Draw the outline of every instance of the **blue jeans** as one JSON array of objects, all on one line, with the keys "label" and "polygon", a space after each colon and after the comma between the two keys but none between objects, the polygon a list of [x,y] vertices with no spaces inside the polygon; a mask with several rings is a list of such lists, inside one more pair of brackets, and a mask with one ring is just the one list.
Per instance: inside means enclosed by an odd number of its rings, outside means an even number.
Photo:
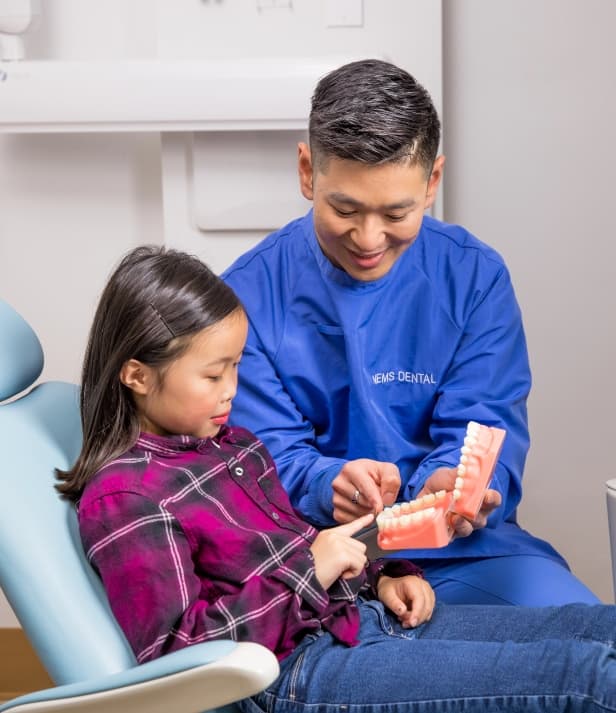
[{"label": "blue jeans", "polygon": [[437,605],[431,620],[415,629],[403,629],[378,601],[359,601],[361,623],[358,646],[347,647],[338,643],[327,633],[307,636],[282,664],[280,677],[266,691],[241,703],[244,712],[307,713],[438,713],[597,712],[616,711],[616,606],[572,604],[561,607],[529,608],[507,606]]}]

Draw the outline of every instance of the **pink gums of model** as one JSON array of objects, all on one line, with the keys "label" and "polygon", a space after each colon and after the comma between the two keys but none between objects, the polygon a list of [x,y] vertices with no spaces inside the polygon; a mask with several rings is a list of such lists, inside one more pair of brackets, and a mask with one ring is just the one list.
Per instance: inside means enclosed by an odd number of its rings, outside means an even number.
[{"label": "pink gums of model", "polygon": [[457,476],[453,492],[444,490],[384,509],[377,517],[377,543],[382,550],[389,550],[410,548],[417,549],[443,547],[451,541],[454,533],[451,524],[451,514],[455,513],[471,520],[476,518],[496,465],[506,433],[503,429],[481,425],[472,421],[467,424],[467,430],[457,470]]}]

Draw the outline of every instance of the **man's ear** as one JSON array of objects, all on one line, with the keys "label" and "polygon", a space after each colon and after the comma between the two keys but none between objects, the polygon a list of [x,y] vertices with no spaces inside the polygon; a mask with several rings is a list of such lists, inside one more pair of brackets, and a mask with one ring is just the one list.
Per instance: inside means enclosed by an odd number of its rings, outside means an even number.
[{"label": "man's ear", "polygon": [[308,200],[313,200],[313,169],[310,148],[306,143],[300,142],[298,145],[298,169],[301,194]]},{"label": "man's ear", "polygon": [[147,366],[135,359],[130,359],[123,364],[120,373],[120,381],[136,394],[143,395],[147,395],[151,388],[153,375],[151,368]]},{"label": "man's ear", "polygon": [[436,198],[439,186],[442,178],[445,161],[445,155],[440,155],[435,159],[430,177],[428,181],[426,201],[425,207],[427,208],[431,207]]}]

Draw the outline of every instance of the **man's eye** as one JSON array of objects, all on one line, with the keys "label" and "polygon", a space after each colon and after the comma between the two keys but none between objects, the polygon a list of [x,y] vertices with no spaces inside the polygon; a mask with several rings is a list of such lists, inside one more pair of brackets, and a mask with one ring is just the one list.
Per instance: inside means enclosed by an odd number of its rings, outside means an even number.
[{"label": "man's eye", "polygon": [[338,208],[334,208],[334,209],[339,216],[344,217],[349,217],[355,214],[357,212],[353,210],[349,211],[345,211]]}]

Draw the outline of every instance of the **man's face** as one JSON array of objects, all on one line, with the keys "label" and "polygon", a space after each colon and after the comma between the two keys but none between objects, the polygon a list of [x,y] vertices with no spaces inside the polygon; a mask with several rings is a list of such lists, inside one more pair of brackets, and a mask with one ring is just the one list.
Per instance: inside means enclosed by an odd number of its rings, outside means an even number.
[{"label": "man's face", "polygon": [[384,276],[403,252],[409,248],[419,232],[425,210],[432,205],[441,176],[444,157],[437,158],[431,176],[426,178],[424,167],[402,163],[371,166],[359,162],[333,158],[329,159],[324,171],[314,170],[307,144],[299,144],[300,187],[305,198],[313,201],[315,231],[322,251],[334,265],[359,281],[372,281]]}]

